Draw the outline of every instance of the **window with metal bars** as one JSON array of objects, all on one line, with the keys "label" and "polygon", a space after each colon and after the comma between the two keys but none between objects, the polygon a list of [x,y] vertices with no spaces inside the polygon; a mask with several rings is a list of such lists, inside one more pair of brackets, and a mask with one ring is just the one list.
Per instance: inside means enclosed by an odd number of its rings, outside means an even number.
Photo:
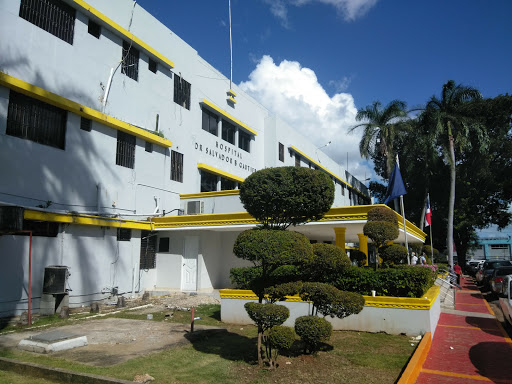
[{"label": "window with metal bars", "polygon": [[90,132],[91,131],[92,121],[89,119],[82,117],[81,118],[81,122],[80,127],[82,130]]},{"label": "window with metal bars", "polygon": [[129,228],[118,228],[117,231],[117,241],[130,241],[131,239],[131,229]]},{"label": "window with metal bars", "polygon": [[183,154],[180,153],[175,151],[171,150],[171,180],[179,182],[183,182]]},{"label": "window with metal bars", "polygon": [[156,254],[157,238],[156,234],[149,231],[141,231],[141,237],[140,260],[140,269],[152,269],[156,268]]},{"label": "window with metal bars", "polygon": [[73,41],[75,21],[76,11],[71,7],[60,0],[21,0],[19,16],[24,19],[72,45]]},{"label": "window with metal bars", "polygon": [[170,238],[168,237],[163,237],[159,239],[159,243],[158,252],[169,252],[170,248]]},{"label": "window with metal bars", "polygon": [[139,54],[139,51],[134,47],[132,43],[130,43],[123,41],[122,54],[122,63],[121,72],[136,81],[138,81]]},{"label": "window with metal bars", "polygon": [[[23,220],[23,231],[32,231],[32,236],[51,237],[57,237],[59,232],[59,223],[55,222],[39,221],[35,221]],[[29,233],[19,233],[19,235],[25,236],[29,236]]]},{"label": "window with metal bars", "polygon": [[174,77],[174,102],[187,109],[190,110],[191,85],[181,77],[175,74]]},{"label": "window with metal bars", "polygon": [[89,19],[88,22],[88,33],[97,38],[98,39],[100,38],[101,34],[101,26],[93,21]]},{"label": "window with metal bars", "polygon": [[284,162],[284,145],[281,143],[280,142],[278,147],[279,157],[279,161]]},{"label": "window with metal bars", "polygon": [[247,152],[250,152],[250,146],[251,136],[248,134],[240,130],[239,131],[239,138],[238,136],[239,142],[239,148]]},{"label": "window with metal bars", "polygon": [[6,134],[17,137],[30,140],[41,144],[63,149],[65,149],[65,139],[66,131],[67,111],[19,93],[10,90]]},{"label": "window with metal bars", "polygon": [[125,167],[133,169],[135,160],[135,153],[136,137],[132,135],[125,133],[121,131],[117,131],[117,139],[116,160],[116,164]]},{"label": "window with metal bars", "polygon": [[202,112],[202,129],[216,136],[218,135],[218,120],[219,120],[218,116],[209,110],[203,107]]}]

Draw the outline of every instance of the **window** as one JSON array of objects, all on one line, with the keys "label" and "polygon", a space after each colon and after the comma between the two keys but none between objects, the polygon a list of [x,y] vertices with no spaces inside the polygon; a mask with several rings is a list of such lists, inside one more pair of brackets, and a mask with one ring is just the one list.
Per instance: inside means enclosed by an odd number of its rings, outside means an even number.
[{"label": "window", "polygon": [[203,107],[202,112],[202,129],[216,136],[218,135],[218,116],[213,113],[209,110]]},{"label": "window", "polygon": [[81,120],[80,127],[82,130],[90,132],[91,131],[92,121],[89,119],[82,117],[81,116]]},{"label": "window", "polygon": [[157,62],[149,58],[148,64],[148,68],[151,72],[156,73],[157,71]]},{"label": "window", "polygon": [[232,124],[224,120],[222,120],[222,139],[232,144],[235,144],[235,137],[236,127]]},{"label": "window", "polygon": [[101,34],[101,26],[93,21],[89,19],[88,24],[88,33],[99,39]]},{"label": "window", "polygon": [[149,142],[146,141],[145,144],[145,151],[151,153],[153,152],[153,143]]},{"label": "window", "polygon": [[71,7],[62,1],[54,0],[22,0],[19,13],[19,16],[24,19],[72,45],[73,41],[75,20],[76,11]]},{"label": "window", "polygon": [[171,180],[179,182],[183,182],[183,154],[180,153],[175,151],[171,150]]},{"label": "window", "polygon": [[135,148],[136,140],[135,136],[125,133],[121,131],[117,131],[117,136],[116,164],[125,167],[133,169],[134,168],[135,154]]},{"label": "window", "polygon": [[278,149],[279,157],[279,161],[284,162],[284,145],[281,143],[279,143]]},{"label": "window", "polygon": [[202,171],[201,174],[201,192],[207,192],[216,191],[217,189],[217,183],[218,179],[217,175],[212,174],[208,172]]},{"label": "window", "polygon": [[296,167],[300,167],[301,164],[300,157],[298,154],[295,154],[295,165]]},{"label": "window", "polygon": [[141,231],[141,238],[140,261],[140,269],[152,269],[156,268],[156,249],[157,235],[148,231]]},{"label": "window", "polygon": [[131,229],[129,228],[118,228],[117,231],[117,241],[130,241],[131,239]]},{"label": "window", "polygon": [[123,41],[122,54],[122,63],[121,72],[136,81],[138,81],[138,73],[139,55],[139,51],[130,43]]},{"label": "window", "polygon": [[29,97],[11,90],[9,100],[7,121],[6,134],[17,137],[30,140],[40,144],[51,146],[62,149],[65,149],[65,141],[67,112],[61,109],[38,100]]},{"label": "window", "polygon": [[170,238],[168,237],[163,237],[159,239],[159,243],[158,252],[169,252],[170,248]]},{"label": "window", "polygon": [[221,190],[235,190],[237,187],[237,182],[232,180],[221,177]]},{"label": "window", "polygon": [[251,136],[248,134],[240,130],[239,131],[239,148],[247,152],[250,152],[250,146]]},{"label": "window", "polygon": [[345,196],[345,187],[342,183],[341,188],[342,197],[343,196]]},{"label": "window", "polygon": [[[23,220],[23,230],[28,231],[32,231],[32,236],[51,237],[57,237],[59,230],[59,223],[54,222],[40,221],[35,221]],[[31,234],[26,233],[22,233],[19,235],[24,235],[28,236]]]},{"label": "window", "polygon": [[191,86],[188,82],[184,80],[179,76],[175,74],[174,77],[174,102],[187,109],[190,110],[190,100]]}]

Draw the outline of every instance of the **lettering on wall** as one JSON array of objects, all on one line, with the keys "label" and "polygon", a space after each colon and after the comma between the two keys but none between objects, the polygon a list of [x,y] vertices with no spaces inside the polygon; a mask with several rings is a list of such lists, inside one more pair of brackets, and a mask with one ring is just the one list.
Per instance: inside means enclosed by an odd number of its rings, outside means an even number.
[{"label": "lettering on wall", "polygon": [[256,169],[250,165],[243,162],[242,151],[235,148],[224,143],[216,141],[214,148],[205,146],[205,145],[196,142],[195,147],[196,151],[202,152],[210,156],[218,159],[226,163],[234,166],[242,170],[251,172],[251,173],[256,171]]}]

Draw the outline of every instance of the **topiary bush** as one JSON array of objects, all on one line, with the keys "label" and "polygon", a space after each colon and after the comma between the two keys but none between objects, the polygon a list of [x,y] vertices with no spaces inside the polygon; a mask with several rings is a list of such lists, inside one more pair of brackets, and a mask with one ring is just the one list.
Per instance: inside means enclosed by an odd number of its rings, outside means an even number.
[{"label": "topiary bush", "polygon": [[291,225],[297,225],[313,220],[319,220],[331,207],[334,200],[334,184],[329,176],[322,171],[301,167],[278,167],[262,169],[249,175],[240,186],[240,199],[247,212],[260,222],[264,228],[275,229],[285,229]]},{"label": "topiary bush", "polygon": [[388,222],[382,221],[372,221],[365,224],[363,230],[364,235],[368,236],[379,248],[387,241],[393,240],[397,238],[399,234],[398,226],[395,226]]},{"label": "topiary bush", "polygon": [[249,290],[253,290],[253,284],[261,278],[263,272],[261,267],[239,267],[235,268],[230,268],[230,280],[233,287],[237,289]]},{"label": "topiary bush", "polygon": [[303,280],[323,282],[331,280],[343,272],[343,270],[351,264],[350,260],[344,250],[332,244],[316,243],[312,245],[313,251],[313,255],[312,262],[304,266],[304,273]]},{"label": "topiary bush", "polygon": [[269,330],[267,337],[267,344],[269,348],[269,360],[271,368],[273,367],[277,367],[277,359],[280,353],[290,349],[294,342],[296,337],[296,334],[293,328],[284,326],[275,326]]},{"label": "topiary bush", "polygon": [[302,289],[303,284],[300,280],[296,282],[292,282],[280,284],[271,287],[267,287],[264,292],[267,299],[269,301],[272,303],[285,300],[287,296],[293,296],[299,293]]},{"label": "topiary bush", "polygon": [[296,319],[295,324],[295,332],[301,339],[304,344],[304,353],[314,353],[318,351],[322,343],[323,343],[329,340],[332,333],[332,325],[325,319],[314,316],[301,316]]},{"label": "topiary bush", "polygon": [[352,249],[351,251],[350,249],[350,260],[357,263],[357,266],[361,267],[365,265],[366,264],[367,256],[364,252],[361,251],[356,249]]},{"label": "topiary bush", "polygon": [[382,259],[385,266],[392,266],[407,263],[407,258],[408,254],[407,249],[403,246],[399,244],[393,244],[391,245],[386,245],[380,248],[379,255]]},{"label": "topiary bush", "polygon": [[367,217],[367,221],[382,221],[389,222],[397,226],[398,228],[398,220],[395,212],[389,208],[385,207],[374,207],[368,211]]}]

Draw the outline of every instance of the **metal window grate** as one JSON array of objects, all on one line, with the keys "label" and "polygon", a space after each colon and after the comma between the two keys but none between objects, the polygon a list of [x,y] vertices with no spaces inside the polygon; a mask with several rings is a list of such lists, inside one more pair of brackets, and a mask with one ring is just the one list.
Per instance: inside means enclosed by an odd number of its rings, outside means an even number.
[{"label": "metal window grate", "polygon": [[178,75],[174,75],[174,102],[187,109],[190,110],[190,100],[191,86],[188,82],[184,80]]},{"label": "metal window grate", "polygon": [[[32,231],[32,236],[51,237],[57,237],[59,230],[59,223],[53,222],[39,221],[35,221],[23,220],[23,230],[28,231]],[[22,233],[19,235],[28,236],[30,235],[26,233]]]},{"label": "metal window grate", "polygon": [[122,66],[121,70],[123,74],[125,74],[129,77],[138,82],[139,51],[134,47],[133,47],[132,43],[128,43],[123,40],[122,57]]},{"label": "metal window grate", "polygon": [[156,254],[157,236],[148,231],[141,231],[141,238],[140,261],[140,269],[152,269],[156,268]]},{"label": "metal window grate", "polygon": [[76,11],[70,6],[59,0],[21,0],[19,16],[24,19],[50,33],[72,45],[73,43],[74,30]]},{"label": "metal window grate", "polygon": [[117,135],[116,164],[125,167],[133,169],[135,160],[135,147],[136,141],[136,137],[123,132],[119,131],[118,130]]},{"label": "metal window grate", "polygon": [[175,151],[171,151],[171,180],[179,182],[183,182],[183,154],[180,153]]},{"label": "metal window grate", "polygon": [[117,231],[117,241],[130,241],[131,239],[131,229],[129,228],[118,228]]},{"label": "metal window grate", "polygon": [[62,149],[65,149],[65,141],[67,112],[61,109],[38,100],[29,97],[11,90],[9,100],[7,123],[6,134],[17,137],[30,140],[38,143]]},{"label": "metal window grate", "polygon": [[88,24],[88,33],[95,37],[99,39],[101,35],[101,26],[93,21],[89,19]]},{"label": "metal window grate", "polygon": [[89,119],[82,117],[81,116],[81,120],[80,127],[82,130],[90,132],[91,130],[92,125],[92,121]]}]

